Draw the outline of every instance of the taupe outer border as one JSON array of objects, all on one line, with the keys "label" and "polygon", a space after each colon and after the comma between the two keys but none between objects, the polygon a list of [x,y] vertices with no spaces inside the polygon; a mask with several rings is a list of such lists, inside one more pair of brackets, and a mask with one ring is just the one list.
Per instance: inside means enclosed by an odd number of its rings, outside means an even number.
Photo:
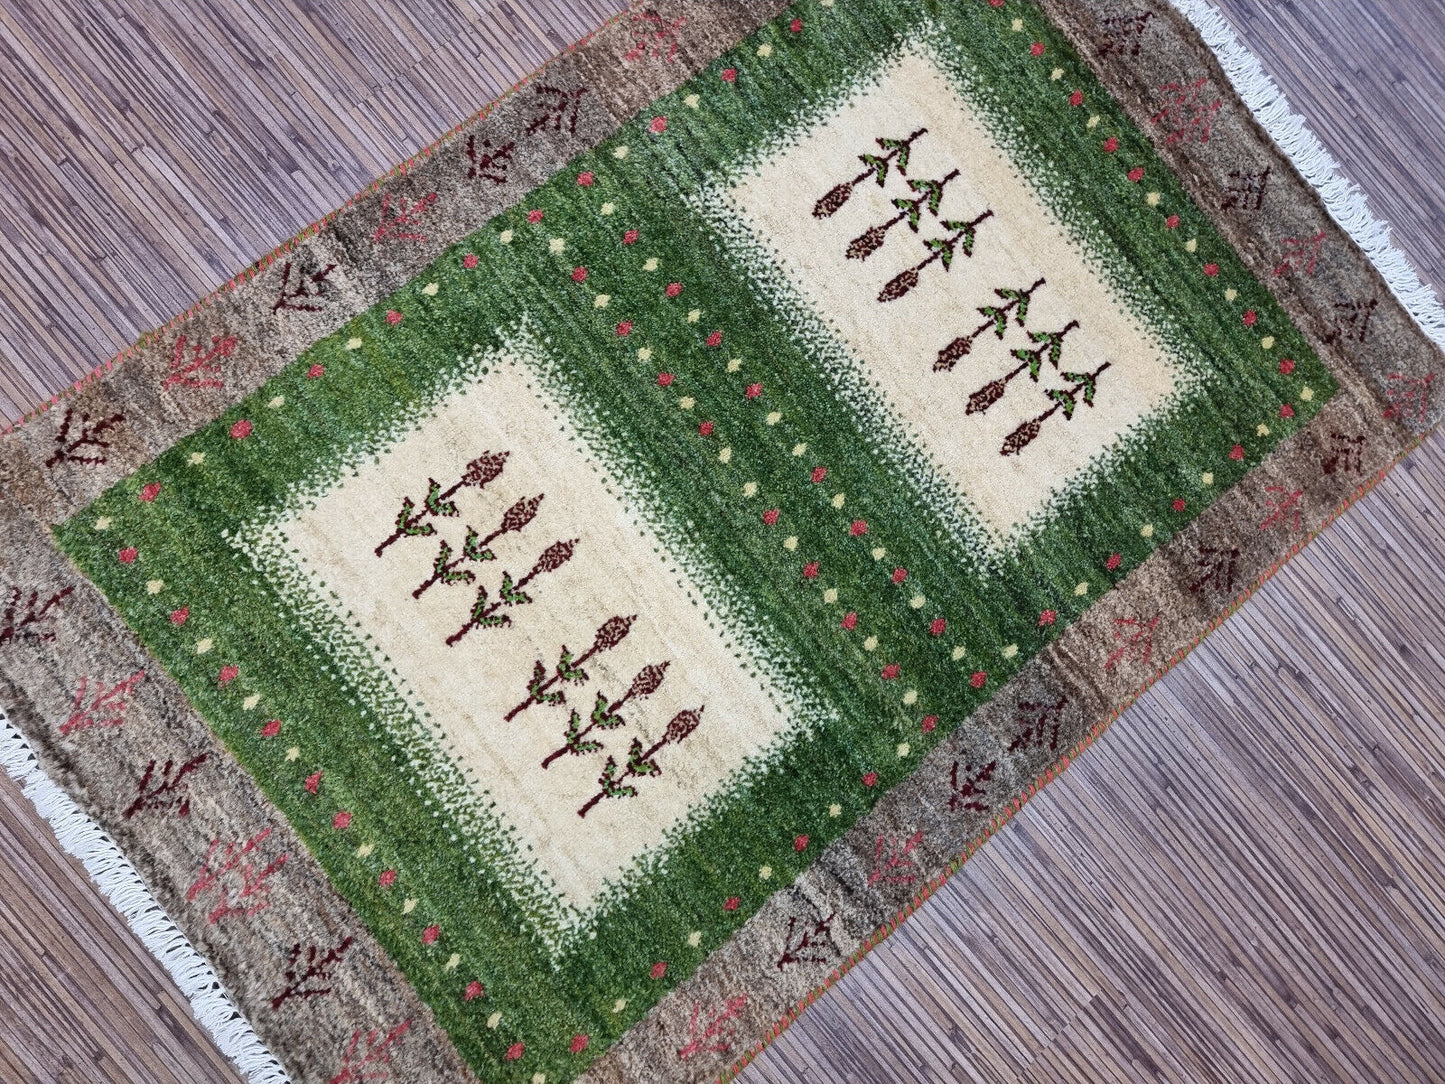
[{"label": "taupe outer border", "polygon": [[[448,245],[508,206],[653,99],[675,87],[784,6],[777,0],[743,6],[673,0],[628,11],[458,129],[180,317],[0,439],[0,544],[11,557],[0,576],[0,592],[71,589],[52,625],[56,640],[0,644],[0,699],[35,748],[44,770],[116,839],[165,909],[215,968],[256,1031],[297,1080],[330,1080],[355,1032],[413,1022],[391,1057],[397,1080],[473,1079],[428,1011],[269,803],[95,589],[54,549],[48,531],[114,483],[251,392],[311,344],[405,282]],[[1199,546],[1239,545],[1238,582],[1251,584],[1266,575],[1439,420],[1437,402],[1410,425],[1384,419],[1394,372],[1406,378],[1441,372],[1441,351],[1421,334],[1371,266],[1237,99],[1206,44],[1165,1],[1039,0],[1142,129],[1153,134],[1158,86],[1205,76],[1225,101],[1208,144],[1156,142],[1157,149],[1310,339],[1342,387],[1317,417],[1107,595],[1000,691],[965,732],[954,733],[791,886],[781,891],[592,1068],[590,1081],[705,1080],[728,1070],[916,903],[1070,756],[1058,754],[1087,740],[1238,603],[1234,593],[1188,591]],[[207,924],[203,906],[185,899],[211,840],[246,839],[269,826],[268,846],[291,855],[271,907],[249,923]],[[528,85],[541,77],[554,86],[588,86],[575,132],[537,134],[517,157],[517,182],[486,193],[469,187],[457,165],[466,134],[515,135],[530,116]],[[293,943],[331,945],[348,935],[356,940],[333,975],[333,993],[271,1012],[286,949]],[[208,757],[193,779],[188,817],[122,817],[146,762]],[[146,669],[124,726],[59,736],[82,676],[108,683]],[[196,342],[227,333],[240,337],[224,390],[163,389],[177,335]],[[320,313],[270,312],[284,259],[339,263],[340,287]],[[74,418],[125,414],[102,464],[45,466],[68,409]],[[383,246],[372,237],[385,199],[414,200],[432,191],[439,197],[424,221],[425,240]],[[811,924],[830,915],[831,961],[779,970],[775,965],[790,920]],[[1060,701],[1058,748],[1010,753],[1022,703]],[[997,763],[985,811],[946,812],[953,761]],[[748,999],[729,1022],[727,1048],[679,1059],[698,1007],[701,1019],[744,992]],[[1259,211],[1218,211],[1230,169],[1272,167],[1271,192]],[[1153,10],[1140,56],[1100,55],[1100,18]],[[868,885],[877,843],[917,835],[913,883]],[[1281,238],[1323,233],[1328,254],[1314,276],[1272,275]],[[1117,621],[1160,614],[1149,659],[1130,653],[1106,670]],[[1330,336],[1337,301],[1378,299],[1367,339],[1354,345]],[[1302,490],[1300,528],[1258,529],[1272,484]],[[1335,432],[1366,436],[1358,471],[1323,473],[1321,463]],[[625,62],[639,28],[653,16],[676,29],[674,56],[662,48]]]}]

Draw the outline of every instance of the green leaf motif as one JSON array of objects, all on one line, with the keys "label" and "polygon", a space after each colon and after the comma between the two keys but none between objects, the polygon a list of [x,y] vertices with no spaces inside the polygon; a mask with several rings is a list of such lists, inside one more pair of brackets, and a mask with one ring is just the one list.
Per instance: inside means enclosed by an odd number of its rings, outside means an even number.
[{"label": "green leaf motif", "polygon": [[900,173],[906,174],[910,153],[911,143],[907,140],[903,140],[887,138],[881,138],[877,141],[883,150],[896,152],[895,157]]},{"label": "green leaf motif", "polygon": [[598,692],[590,720],[593,725],[601,729],[614,729],[624,724],[624,718],[608,711],[608,698],[604,693]]},{"label": "green leaf motif", "polygon": [[1077,404],[1073,394],[1070,390],[1056,389],[1048,389],[1045,394],[1052,399],[1062,408],[1065,418],[1071,419]]},{"label": "green leaf motif", "polygon": [[437,516],[448,517],[455,516],[458,510],[455,503],[442,498],[440,485],[434,480],[429,479],[429,486],[425,504],[428,511]]},{"label": "green leaf motif", "polygon": [[582,738],[582,730],[580,716],[574,709],[571,713],[565,737],[565,746],[575,755],[584,755],[598,751],[603,747],[601,742],[594,740]]},{"label": "green leaf motif", "polygon": [[574,665],[574,656],[564,645],[556,669],[556,675],[562,682],[577,683],[584,682],[589,679],[587,672],[580,667]]},{"label": "green leaf motif", "polygon": [[[941,263],[946,270],[950,268],[954,253],[954,239],[935,238],[924,241],[928,248],[938,254]],[[965,254],[969,251],[965,248]]]},{"label": "green leaf motif", "polygon": [[467,535],[463,544],[463,554],[472,561],[481,562],[495,560],[495,556],[489,547],[479,545],[481,537],[478,531],[468,526]]},{"label": "green leaf motif", "polygon": [[630,774],[637,776],[648,776],[660,774],[660,769],[655,761],[644,757],[642,745],[640,739],[634,738],[630,747],[628,757],[628,770]]},{"label": "green leaf motif", "polygon": [[617,778],[618,766],[615,758],[609,756],[599,777],[598,783],[603,793],[610,797],[629,797],[636,796],[637,792],[634,787],[620,783]]},{"label": "green leaf motif", "polygon": [[1083,401],[1086,405],[1092,406],[1097,389],[1097,381],[1095,375],[1090,373],[1063,372],[1063,377],[1074,382],[1078,386],[1075,390],[1081,392]]},{"label": "green leaf motif", "polygon": [[542,690],[542,687],[548,679],[548,672],[541,660],[537,660],[534,665],[533,674],[528,689],[532,702],[550,704],[565,702],[565,692],[560,690],[554,692]]},{"label": "green leaf motif", "polygon": [[876,182],[880,187],[884,186],[889,169],[889,163],[887,159],[873,154],[866,153],[859,156],[860,160],[866,165],[874,169]]},{"label": "green leaf motif", "polygon": [[427,536],[435,533],[435,526],[429,522],[418,522],[415,514],[415,506],[411,498],[403,498],[402,506],[395,522],[395,528],[398,533],[407,536]]},{"label": "green leaf motif", "polygon": [[499,596],[508,605],[522,605],[531,603],[532,599],[524,592],[518,589],[509,572],[504,572],[499,590]]}]

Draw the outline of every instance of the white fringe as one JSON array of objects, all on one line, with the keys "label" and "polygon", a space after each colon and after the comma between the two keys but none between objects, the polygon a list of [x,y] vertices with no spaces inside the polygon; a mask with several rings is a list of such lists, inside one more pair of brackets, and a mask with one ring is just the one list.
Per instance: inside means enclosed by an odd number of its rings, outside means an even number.
[{"label": "white fringe", "polygon": [[62,847],[81,862],[92,880],[119,911],[147,949],[163,964],[187,999],[198,1022],[209,1032],[221,1052],[231,1059],[251,1084],[287,1084],[289,1077],[234,1004],[210,964],[199,954],[155,899],[132,864],[109,835],[44,774],[28,741],[0,710],[0,766],[17,781],[40,815],[48,821]]},{"label": "white fringe", "polygon": [[[153,897],[136,870],[112,839],[42,772],[29,744],[0,710],[0,764],[19,783],[66,851],[80,860],[95,883],[178,984],[197,1019],[251,1084],[288,1084],[289,1078],[227,994],[215,973]],[[1240,43],[1226,19],[1205,0],[1170,0],[1191,21],[1218,58],[1237,93],[1307,181],[1318,190],[1331,216],[1369,257],[1396,297],[1429,337],[1445,347],[1445,308],[1432,290],[1422,282],[1404,254],[1391,243],[1389,224],[1374,217],[1360,188],[1340,174],[1339,167],[1263,69],[1257,58]]]},{"label": "white fringe", "polygon": [[1205,0],[1171,0],[1175,7],[1190,20],[1217,57],[1237,93],[1307,181],[1318,191],[1332,218],[1367,255],[1398,300],[1431,339],[1445,347],[1445,309],[1432,289],[1422,283],[1405,255],[1391,243],[1390,224],[1374,217],[1360,188],[1340,174],[1338,164],[1307,126],[1303,117],[1294,112],[1282,92],[1264,70],[1258,59],[1240,42],[1224,16]]}]

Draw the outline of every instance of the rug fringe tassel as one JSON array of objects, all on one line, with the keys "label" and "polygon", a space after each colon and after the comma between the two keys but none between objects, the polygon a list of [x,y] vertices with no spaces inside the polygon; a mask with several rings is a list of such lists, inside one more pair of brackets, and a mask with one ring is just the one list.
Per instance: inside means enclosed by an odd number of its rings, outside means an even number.
[{"label": "rug fringe tassel", "polygon": [[200,955],[150,892],[137,871],[110,836],[44,773],[31,746],[17,728],[0,711],[0,766],[15,780],[43,818],[50,824],[61,847],[81,862],[94,883],[122,915],[144,945],[167,970],[188,1001],[198,1022],[211,1036],[220,1050],[252,1084],[288,1084],[288,1075],[231,1000],[211,965]]},{"label": "rug fringe tassel", "polygon": [[1205,0],[1170,0],[1193,25],[1213,51],[1235,89],[1261,125],[1320,196],[1333,219],[1366,254],[1397,299],[1430,339],[1445,347],[1445,308],[1433,290],[1422,281],[1404,253],[1392,244],[1390,224],[1374,216],[1362,191],[1339,172],[1339,165],[1292,107],[1254,54],[1241,43],[1223,15]]}]

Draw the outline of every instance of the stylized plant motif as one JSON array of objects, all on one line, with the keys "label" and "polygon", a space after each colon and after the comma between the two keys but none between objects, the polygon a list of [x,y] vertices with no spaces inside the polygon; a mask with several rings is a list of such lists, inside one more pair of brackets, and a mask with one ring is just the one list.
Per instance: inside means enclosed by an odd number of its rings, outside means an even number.
[{"label": "stylized plant motif", "polygon": [[591,647],[581,655],[574,658],[566,646],[562,646],[558,663],[549,678],[547,668],[540,659],[535,662],[532,678],[528,685],[528,698],[511,709],[503,718],[508,722],[534,704],[553,704],[566,702],[565,690],[550,691],[558,682],[579,684],[588,680],[588,674],[581,669],[582,665],[600,653],[613,649],[628,635],[637,615],[627,617],[615,616],[608,619],[596,631]]},{"label": "stylized plant motif", "polygon": [[1029,332],[1029,339],[1038,345],[1034,349],[1018,348],[1010,353],[1022,363],[1002,377],[980,387],[969,397],[966,414],[982,413],[1003,397],[1011,380],[1027,370],[1030,380],[1037,382],[1045,362],[1049,362],[1057,371],[1064,337],[1079,326],[1078,321],[1072,321],[1058,332]]},{"label": "stylized plant motif", "polygon": [[932,253],[917,264],[905,270],[885,284],[878,296],[878,302],[883,303],[902,298],[917,285],[921,271],[936,262],[940,262],[945,271],[950,269],[957,249],[966,257],[971,256],[976,238],[976,228],[994,213],[990,210],[986,210],[971,221],[953,220],[941,220],[941,225],[952,233],[947,237],[925,239],[922,244]]},{"label": "stylized plant motif", "polygon": [[470,570],[457,568],[465,559],[480,563],[497,559],[488,545],[503,534],[522,531],[535,516],[544,496],[540,494],[532,498],[522,498],[506,510],[498,527],[482,538],[476,530],[468,526],[461,555],[452,560],[452,549],[445,540],[441,541],[438,555],[434,562],[432,575],[413,591],[413,597],[418,599],[429,587],[438,582],[445,584],[460,582],[473,583],[476,575]]},{"label": "stylized plant motif", "polygon": [[855,186],[873,176],[880,187],[884,186],[891,165],[896,167],[900,175],[906,176],[911,145],[915,139],[926,133],[927,128],[920,128],[904,139],[877,138],[875,141],[884,154],[878,155],[867,153],[857,156],[867,168],[851,179],[835,186],[816,202],[812,213],[815,218],[826,218],[837,212],[849,199]]},{"label": "stylized plant motif", "polygon": [[909,187],[919,194],[912,199],[899,197],[892,200],[892,204],[899,209],[899,214],[884,222],[873,226],[851,242],[845,252],[846,258],[863,260],[868,258],[885,243],[889,231],[898,224],[906,222],[912,232],[917,233],[924,207],[934,217],[938,216],[940,204],[946,184],[960,174],[956,168],[939,180],[908,180]]},{"label": "stylized plant motif", "polygon": [[1054,401],[1054,405],[1039,415],[1023,423],[1005,438],[1000,455],[1017,455],[1036,438],[1043,424],[1056,413],[1062,410],[1065,419],[1071,419],[1079,401],[1092,408],[1097,386],[1097,377],[1112,364],[1107,361],[1091,373],[1063,372],[1063,378],[1076,382],[1070,389],[1048,389],[1045,394]]},{"label": "stylized plant motif", "polygon": [[496,613],[504,606],[510,607],[529,604],[533,601],[522,589],[542,574],[557,570],[570,560],[578,539],[555,542],[545,550],[531,569],[515,582],[509,572],[503,572],[497,601],[489,603],[487,587],[480,587],[468,620],[461,628],[446,639],[446,644],[451,647],[475,628],[508,626],[512,623],[510,615]]},{"label": "stylized plant motif", "polygon": [[543,769],[562,756],[569,754],[579,756],[602,750],[602,742],[585,738],[593,729],[610,730],[623,726],[626,721],[618,712],[627,702],[643,699],[653,694],[662,685],[669,662],[649,664],[637,673],[624,696],[610,703],[605,693],[599,691],[587,725],[582,727],[580,714],[575,710],[571,711],[563,745],[546,757],[541,763]]},{"label": "stylized plant motif", "polygon": [[435,525],[424,520],[429,516],[451,517],[457,515],[457,507],[450,499],[464,487],[475,486],[480,490],[501,474],[509,454],[487,452],[470,462],[458,483],[445,490],[433,479],[428,479],[428,491],[420,511],[410,497],[404,497],[402,507],[396,518],[394,532],[374,549],[379,558],[385,549],[403,537],[428,536],[435,533]]},{"label": "stylized plant motif", "polygon": [[940,350],[933,366],[935,372],[951,372],[959,359],[969,354],[974,341],[986,331],[993,330],[999,341],[1004,338],[1010,313],[1019,327],[1025,327],[1031,295],[1047,281],[1042,276],[1027,288],[1022,290],[1002,288],[994,291],[1004,304],[997,306],[981,306],[976,310],[986,318],[980,325],[966,335],[957,337]]},{"label": "stylized plant motif", "polygon": [[623,798],[637,796],[636,787],[627,781],[661,774],[661,769],[653,758],[667,744],[679,744],[698,727],[704,707],[695,710],[687,709],[680,712],[670,721],[661,738],[645,750],[640,739],[634,738],[631,744],[625,768],[620,770],[615,757],[608,757],[598,781],[601,789],[577,811],[582,818],[604,798]]}]

